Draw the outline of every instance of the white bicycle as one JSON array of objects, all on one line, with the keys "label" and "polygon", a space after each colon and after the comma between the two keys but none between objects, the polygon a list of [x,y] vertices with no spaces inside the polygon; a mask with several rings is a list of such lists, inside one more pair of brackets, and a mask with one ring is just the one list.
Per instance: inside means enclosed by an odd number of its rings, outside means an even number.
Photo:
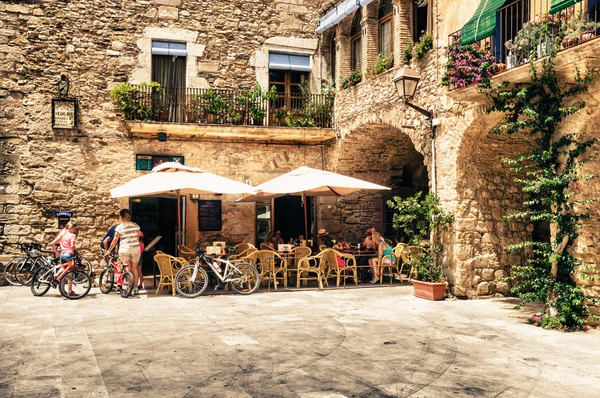
[{"label": "white bicycle", "polygon": [[230,288],[240,294],[251,294],[257,289],[260,283],[260,275],[256,268],[250,264],[246,263],[233,264],[228,260],[234,249],[230,248],[225,249],[228,255],[226,260],[206,255],[204,250],[196,246],[196,253],[198,256],[194,264],[184,267],[175,275],[175,283],[176,291],[185,298],[193,298],[202,294],[206,289],[208,285],[208,275],[201,265],[206,264],[214,273],[219,280],[224,283],[229,283]]}]

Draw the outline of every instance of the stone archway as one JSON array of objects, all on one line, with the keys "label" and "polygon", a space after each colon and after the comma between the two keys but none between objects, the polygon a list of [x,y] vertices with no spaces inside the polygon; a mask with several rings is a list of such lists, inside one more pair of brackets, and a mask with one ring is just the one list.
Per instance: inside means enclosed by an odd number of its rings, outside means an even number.
[{"label": "stone archway", "polygon": [[498,293],[508,296],[510,287],[502,278],[508,275],[511,265],[523,263],[524,259],[521,255],[505,252],[505,247],[530,238],[533,230],[528,223],[504,220],[505,216],[522,210],[525,197],[515,179],[518,175],[510,170],[509,166],[502,163],[502,159],[512,157],[531,147],[531,141],[525,134],[509,136],[494,134],[491,129],[501,122],[501,114],[479,116],[464,133],[457,156],[457,204],[453,254],[455,271],[449,273],[449,281],[456,295],[463,297],[488,296]]},{"label": "stone archway", "polygon": [[[428,192],[429,178],[424,156],[416,150],[411,138],[401,130],[388,124],[373,123],[359,126],[349,132],[331,148],[327,156],[327,169],[340,173],[392,188],[392,191],[360,191],[354,194],[338,198],[320,198],[319,214],[318,215],[320,224],[339,237],[362,239],[368,227],[375,226],[379,232],[385,233],[385,201],[393,196],[408,196],[420,191]],[[389,233],[391,218],[387,228]]]}]

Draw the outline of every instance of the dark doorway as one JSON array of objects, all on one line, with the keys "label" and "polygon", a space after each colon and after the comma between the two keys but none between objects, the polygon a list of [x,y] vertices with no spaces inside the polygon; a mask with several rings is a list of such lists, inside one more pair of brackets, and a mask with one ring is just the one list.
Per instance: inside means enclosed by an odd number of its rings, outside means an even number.
[{"label": "dark doorway", "polygon": [[144,234],[144,242],[146,246],[158,236],[162,236],[161,240],[149,251],[143,253],[142,260],[142,268],[145,275],[149,275],[153,273],[153,257],[157,249],[165,253],[176,256],[177,202],[175,198],[146,197],[141,198],[132,198],[130,202],[130,207],[132,215],[132,221],[137,223]]},{"label": "dark doorway", "polygon": [[[304,208],[302,205],[302,198],[299,196],[285,196],[275,199],[274,210],[274,230],[280,230],[282,235],[283,240],[287,243],[292,239],[298,239],[299,236],[305,234],[305,229]],[[312,224],[312,206],[313,198],[307,196],[307,214],[309,226]],[[309,227],[309,236],[311,232]]]}]

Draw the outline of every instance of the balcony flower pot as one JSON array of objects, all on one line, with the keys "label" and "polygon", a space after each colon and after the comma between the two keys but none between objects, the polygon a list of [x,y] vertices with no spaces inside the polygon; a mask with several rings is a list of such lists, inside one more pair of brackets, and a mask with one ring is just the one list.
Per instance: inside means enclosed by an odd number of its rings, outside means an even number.
[{"label": "balcony flower pot", "polygon": [[579,43],[582,43],[592,39],[595,37],[595,33],[593,32],[583,32],[579,38]]},{"label": "balcony flower pot", "polygon": [[207,113],[206,116],[206,122],[209,124],[216,124],[216,119],[217,115],[212,113]]},{"label": "balcony flower pot", "polygon": [[577,37],[565,37],[562,41],[562,47],[565,48],[571,47],[577,45],[579,41],[579,38]]},{"label": "balcony flower pot", "polygon": [[414,293],[415,297],[436,301],[440,300],[444,300],[445,295],[446,283],[444,282],[438,283],[434,283],[415,280],[411,280],[414,288]]}]

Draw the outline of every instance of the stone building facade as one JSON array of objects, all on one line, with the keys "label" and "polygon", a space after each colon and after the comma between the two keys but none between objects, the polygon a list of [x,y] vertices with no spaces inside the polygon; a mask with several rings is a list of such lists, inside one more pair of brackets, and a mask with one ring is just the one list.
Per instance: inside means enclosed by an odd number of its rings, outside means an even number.
[{"label": "stone building facade", "polygon": [[[206,2],[179,0],[62,2],[61,0],[0,3],[0,51],[5,57],[0,76],[3,125],[0,135],[2,174],[0,228],[0,253],[6,257],[15,251],[11,244],[19,240],[49,241],[57,231],[54,209],[74,209],[83,247],[94,248],[119,207],[129,206],[128,200],[111,200],[109,189],[138,175],[133,159],[139,153],[184,156],[186,163],[239,181],[252,180],[255,185],[304,164],[347,174],[393,188],[387,192],[363,192],[339,198],[318,198],[315,211],[315,222],[337,236],[360,239],[370,225],[387,231],[385,201],[395,195],[406,196],[418,191],[435,191],[445,207],[456,216],[456,223],[444,237],[444,271],[454,294],[462,298],[509,294],[509,285],[501,279],[523,258],[503,251],[506,246],[532,236],[533,226],[505,220],[503,216],[519,210],[524,198],[509,169],[500,162],[531,144],[526,137],[494,136],[490,130],[500,122],[500,115],[486,113],[484,100],[467,89],[451,91],[440,85],[448,36],[463,27],[478,4],[478,0],[429,0],[425,19],[410,0],[391,0],[393,68],[379,75],[372,72],[381,48],[379,8],[385,0],[368,2],[361,10],[359,44],[351,33],[354,19],[352,14],[321,34],[314,33],[320,19],[338,3],[301,0]],[[308,85],[316,93],[325,81],[336,81],[335,139],[312,145],[254,140],[207,140],[187,138],[158,143],[155,137],[133,136],[108,96],[109,89],[122,82],[140,83],[151,79],[152,40],[186,42],[188,58],[186,66],[187,86],[201,88],[251,88],[256,80],[265,90],[269,83],[269,53],[276,51],[311,56],[312,69]],[[433,34],[434,48],[421,60],[412,60],[411,66],[421,74],[416,103],[434,112],[438,123],[434,141],[428,120],[401,102],[391,81],[398,71],[407,44],[418,39],[419,26]],[[63,72],[71,78],[71,88],[80,103],[80,124],[76,132],[51,129],[50,99],[55,95],[55,83]],[[254,241],[256,209],[253,204],[235,203],[235,197],[223,197],[223,237],[231,242]],[[585,224],[575,250],[579,259],[596,265],[600,257],[597,216]],[[564,131],[582,131],[585,136],[598,137],[598,110],[590,107],[565,123]],[[186,242],[206,242],[217,236],[197,232],[196,213],[188,212]],[[340,84],[359,60],[362,82],[344,90]],[[598,197],[599,183],[579,187],[583,195]],[[582,56],[573,50],[564,62],[570,69]],[[596,82],[584,99],[591,103],[597,101],[598,86]],[[599,168],[597,159],[586,164],[586,171]]]},{"label": "stone building facade", "polygon": [[[401,67],[398,62],[407,43],[419,40],[415,33],[416,18],[414,1],[393,0],[394,66],[384,73],[374,74],[373,69],[378,51],[378,9],[382,3],[374,1],[362,9],[362,81],[356,86],[337,91],[335,109],[337,134],[342,138],[333,146],[331,161],[334,168],[343,167],[347,154],[366,131],[370,131],[372,163],[377,164],[383,159],[385,175],[392,178],[397,171],[426,169],[425,184],[439,196],[445,208],[455,215],[456,221],[452,229],[443,237],[445,274],[455,295],[462,297],[483,297],[497,294],[508,295],[511,286],[502,278],[509,275],[512,264],[522,264],[526,258],[505,251],[505,247],[532,237],[534,226],[504,219],[506,215],[520,211],[525,198],[515,180],[516,176],[500,161],[521,152],[532,144],[527,136],[499,136],[490,131],[501,122],[501,114],[487,114],[485,99],[474,87],[451,91],[440,84],[446,62],[444,48],[449,42],[449,35],[461,29],[469,19],[479,3],[475,0],[461,1],[428,1],[428,29],[434,39],[434,48],[421,60],[412,59],[410,66],[422,76],[414,103],[433,112],[438,123],[434,143],[429,122],[421,115],[399,101],[392,79]],[[324,42],[333,41],[336,49],[329,54],[335,57],[335,78],[338,86],[351,71],[352,49],[350,41],[352,18],[348,17],[324,33]],[[598,263],[600,252],[597,247],[598,231],[596,227],[600,207],[592,206],[592,218],[583,225],[574,253],[581,261],[594,265]],[[600,137],[594,122],[598,116],[595,108],[588,106],[582,113],[568,119],[562,128],[564,132],[581,131],[581,137]],[[589,48],[580,50],[572,49],[556,58],[566,82],[571,78],[576,66],[589,61],[587,51],[599,51],[598,42],[588,44]],[[383,157],[377,151],[390,143],[401,148],[402,139],[410,143],[415,156],[403,155],[398,163]],[[495,82],[527,77],[529,66],[525,65],[493,78]],[[600,184],[596,181],[576,188],[586,197],[597,197]],[[593,105],[598,95],[597,81],[581,99]],[[598,169],[598,161],[593,160],[584,166],[588,173]],[[329,2],[324,8],[324,14],[339,2]],[[580,281],[595,291],[594,282]],[[381,198],[373,198],[374,203],[382,202]],[[599,150],[596,143],[591,152]],[[350,228],[342,222],[341,229]]]}]

